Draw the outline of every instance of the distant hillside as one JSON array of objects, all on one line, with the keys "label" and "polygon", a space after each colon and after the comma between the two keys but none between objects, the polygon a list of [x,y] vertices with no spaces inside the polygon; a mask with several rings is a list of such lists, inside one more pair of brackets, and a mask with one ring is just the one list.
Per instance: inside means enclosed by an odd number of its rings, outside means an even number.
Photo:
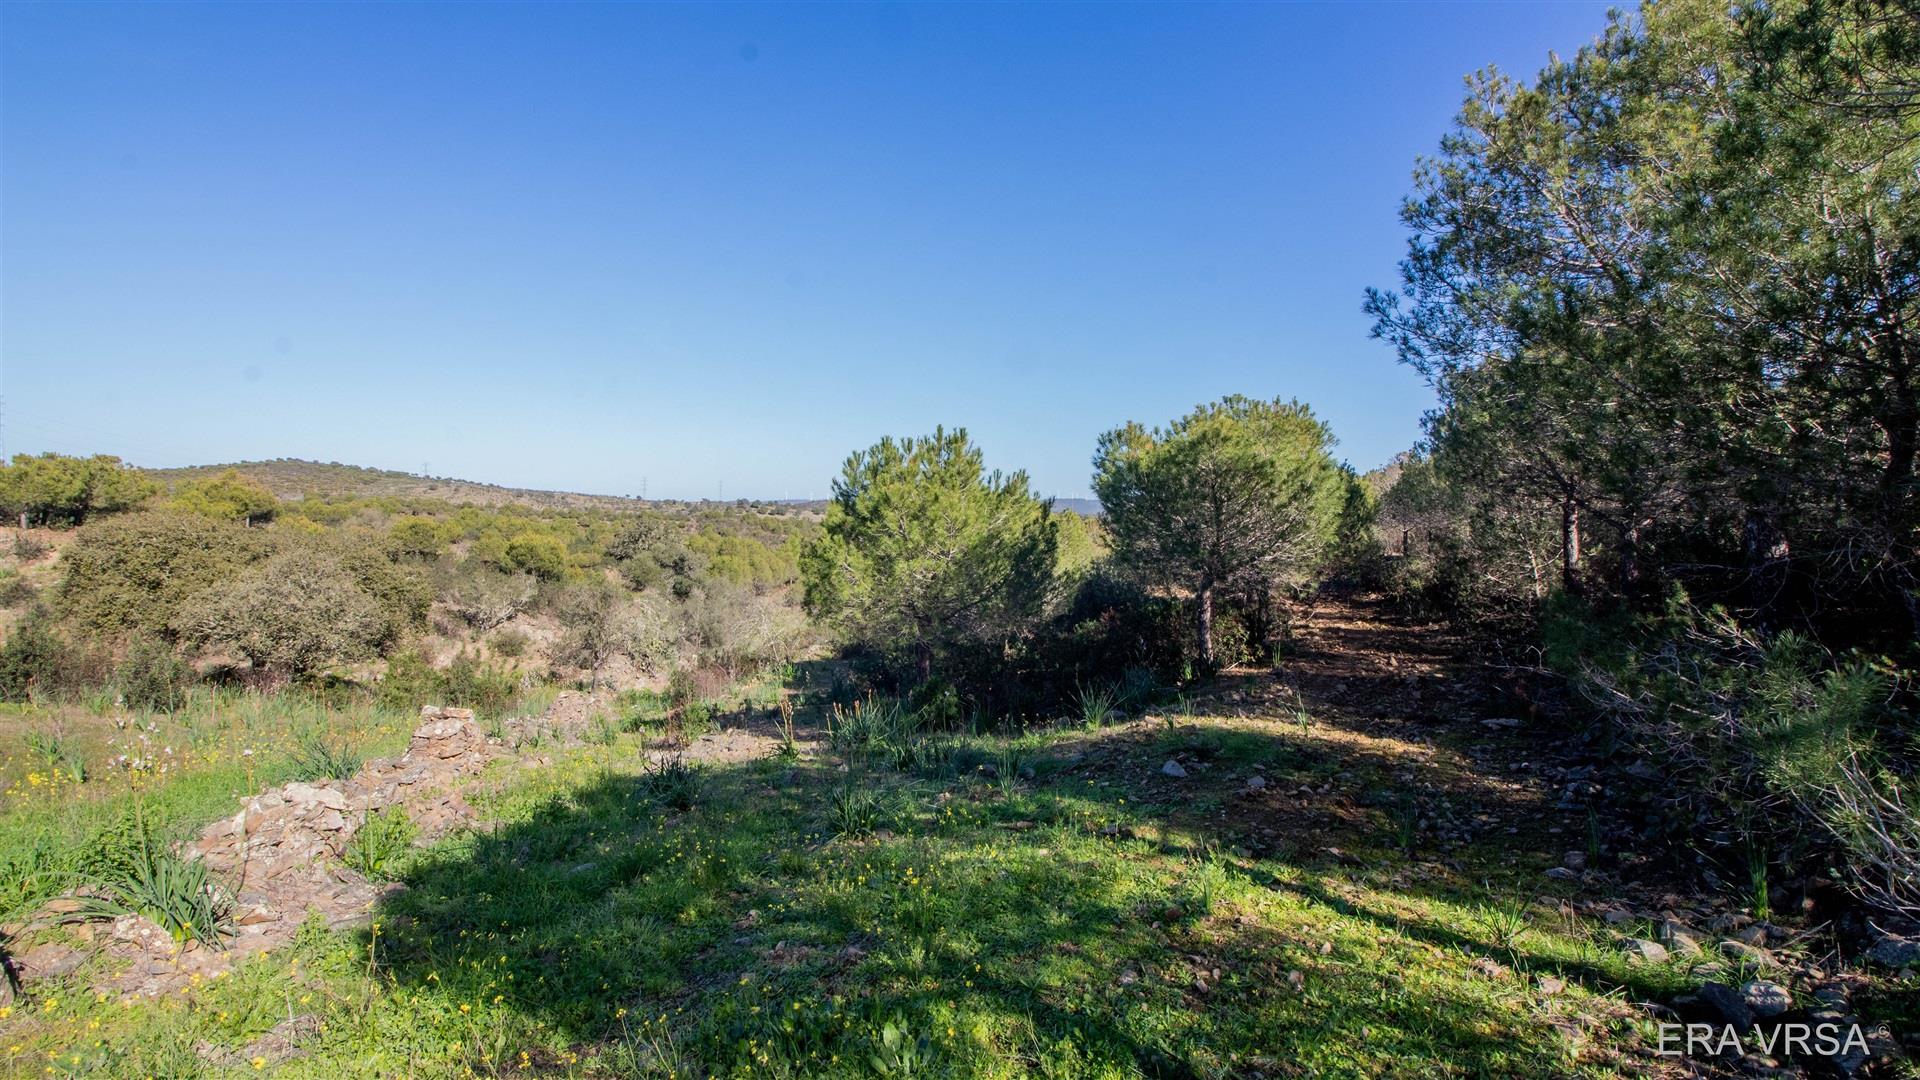
[{"label": "distant hillside", "polygon": [[295,459],[275,460],[148,470],[151,476],[170,485],[182,480],[206,478],[231,469],[264,484],[280,499],[293,500],[312,494],[338,498],[366,497],[427,498],[485,506],[517,504],[545,509],[595,509],[630,510],[639,505],[637,500],[619,497],[509,487],[450,478],[431,477],[337,463],[325,463]]},{"label": "distant hillside", "polygon": [[1098,500],[1085,498],[1074,498],[1056,497],[1053,501],[1055,510],[1070,511],[1086,517],[1097,517],[1103,515],[1103,510]]}]

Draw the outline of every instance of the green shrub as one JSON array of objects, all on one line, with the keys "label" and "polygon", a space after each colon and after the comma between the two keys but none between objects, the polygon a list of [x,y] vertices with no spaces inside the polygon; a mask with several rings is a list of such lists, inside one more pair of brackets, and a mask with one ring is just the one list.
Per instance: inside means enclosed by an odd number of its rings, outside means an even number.
[{"label": "green shrub", "polygon": [[661,805],[683,811],[691,808],[700,796],[703,778],[699,765],[674,754],[654,762],[643,771],[639,779],[639,789],[644,796]]},{"label": "green shrub", "polygon": [[1906,793],[1913,779],[1898,768],[1914,729],[1913,719],[1895,710],[1894,685],[1913,679],[1882,661],[1831,655],[1808,639],[1788,631],[1769,638],[1754,634],[1722,610],[1699,611],[1678,595],[1666,613],[1623,635],[1605,620],[1583,620],[1576,604],[1551,610],[1546,629],[1550,657],[1565,665],[1573,687],[1635,748],[1661,762],[1670,793],[1688,805],[1690,830],[1729,836],[1723,856],[1733,876],[1765,880],[1765,866],[1751,866],[1752,853],[1762,850],[1796,863],[1821,854],[1870,901],[1889,907],[1920,912],[1920,810]]},{"label": "green shrub", "polygon": [[150,512],[105,519],[83,527],[62,555],[65,576],[56,595],[59,607],[88,629],[106,634],[130,631],[167,632],[191,598],[236,576],[242,569],[268,557],[276,546],[270,530],[253,529],[179,512]]},{"label": "green shrub", "polygon": [[531,642],[530,636],[523,631],[515,629],[504,629],[493,635],[488,642],[490,648],[495,654],[508,659],[517,659],[524,656],[528,652]]},{"label": "green shrub", "polygon": [[30,563],[38,560],[52,551],[52,545],[32,534],[24,531],[16,531],[13,535],[11,550],[14,557],[23,563]]},{"label": "green shrub", "polygon": [[192,598],[175,616],[173,627],[188,641],[240,655],[258,668],[305,675],[331,663],[371,659],[393,631],[379,604],[349,574],[340,560],[320,551],[296,550],[279,554]]},{"label": "green shrub", "polygon": [[393,808],[369,811],[343,853],[344,863],[372,881],[396,880],[419,832],[403,808]]},{"label": "green shrub", "polygon": [[68,917],[77,919],[114,918],[128,914],[140,914],[167,930],[176,941],[196,940],[213,948],[222,948],[231,932],[232,896],[211,875],[204,863],[179,856],[144,828],[136,827],[132,842],[111,864],[101,868],[93,885],[96,894],[79,897],[79,907]]},{"label": "green shrub", "polygon": [[334,740],[319,732],[308,732],[300,737],[291,756],[296,773],[303,779],[325,779],[346,780],[358,774],[365,757],[356,749]]},{"label": "green shrub", "polygon": [[19,519],[23,524],[32,521],[80,525],[96,514],[124,511],[142,502],[158,489],[148,476],[111,455],[98,454],[83,458],[47,452],[38,455],[18,454],[8,463],[0,465],[0,516]]},{"label": "green shrub", "polygon": [[477,656],[463,651],[456,655],[442,675],[442,682],[445,689],[446,703],[474,709],[479,715],[492,716],[510,711],[522,697],[522,678],[512,670],[494,667],[485,663]]},{"label": "green shrub", "polygon": [[375,700],[383,708],[399,712],[410,712],[428,704],[447,704],[446,684],[442,675],[418,651],[408,650],[396,654],[387,661],[386,669],[375,690]]},{"label": "green shrub", "polygon": [[249,524],[271,520],[278,506],[278,500],[264,484],[229,469],[214,477],[184,481],[177,486],[169,502],[173,508],[185,512],[198,514],[221,521]]},{"label": "green shrub", "polygon": [[55,631],[52,618],[44,608],[35,608],[15,625],[0,648],[0,699],[17,702],[27,700],[33,691],[48,692],[59,689],[63,681],[68,647]]},{"label": "green shrub", "polygon": [[565,576],[569,566],[569,555],[566,545],[555,537],[533,534],[523,534],[508,541],[504,551],[504,562],[507,569],[526,573],[544,581],[556,581]]},{"label": "green shrub", "polygon": [[38,730],[26,734],[26,745],[29,753],[38,758],[45,769],[75,783],[83,783],[86,778],[85,760],[79,750],[67,741],[56,731]]},{"label": "green shrub", "polygon": [[183,704],[195,678],[194,670],[166,643],[154,637],[142,637],[130,648],[114,673],[114,683],[125,706],[132,709],[171,713]]},{"label": "green shrub", "polygon": [[31,603],[38,595],[38,590],[16,570],[9,567],[0,570],[0,608],[12,608],[21,607]]},{"label": "green shrub", "polygon": [[428,561],[437,557],[446,549],[446,539],[440,526],[433,518],[420,516],[408,516],[396,520],[388,531],[388,547],[399,557]]}]

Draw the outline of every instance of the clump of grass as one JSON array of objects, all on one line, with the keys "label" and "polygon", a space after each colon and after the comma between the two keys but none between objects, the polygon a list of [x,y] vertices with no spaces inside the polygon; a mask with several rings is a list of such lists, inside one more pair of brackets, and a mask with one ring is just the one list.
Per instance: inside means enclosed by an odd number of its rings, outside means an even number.
[{"label": "clump of grass", "polygon": [[662,805],[679,810],[689,810],[699,798],[703,779],[699,766],[677,754],[663,758],[647,767],[639,778],[639,790],[648,798]]},{"label": "clump of grass", "polygon": [[1517,967],[1519,942],[1531,929],[1525,905],[1517,900],[1492,900],[1480,906],[1478,917],[1494,945],[1507,953]]},{"label": "clump of grass", "polygon": [[878,789],[849,780],[834,791],[830,797],[828,808],[829,825],[837,836],[859,837],[871,834],[877,826],[884,807],[883,795]]},{"label": "clump of grass", "polygon": [[1179,723],[1192,724],[1194,717],[1194,702],[1188,694],[1182,693],[1175,700],[1171,708],[1164,712],[1162,718],[1167,731],[1173,731]]},{"label": "clump of grass", "polygon": [[1077,692],[1076,703],[1083,726],[1090,730],[1102,727],[1114,721],[1120,714],[1120,696],[1114,687],[1107,685],[1081,686]]},{"label": "clump of grass", "polygon": [[836,705],[829,718],[828,743],[835,751],[849,755],[857,755],[885,749],[910,740],[918,729],[917,716],[898,699],[869,696],[844,709]]},{"label": "clump of grass", "polygon": [[27,734],[27,746],[30,753],[40,759],[48,772],[75,783],[83,783],[86,778],[86,765],[83,755],[56,731],[34,731]]},{"label": "clump of grass", "polygon": [[1749,903],[1755,918],[1764,921],[1771,917],[1771,910],[1768,865],[1765,849],[1756,843],[1748,846],[1748,883]]},{"label": "clump of grass", "polygon": [[1012,794],[1017,788],[1022,774],[1030,769],[1030,757],[1027,747],[1018,742],[1010,740],[1002,744],[996,753],[994,763],[996,784],[1004,794]]},{"label": "clump of grass", "polygon": [[397,870],[412,848],[418,829],[403,809],[397,807],[384,810],[370,811],[343,853],[343,861],[369,879],[377,881],[391,881],[397,878]]},{"label": "clump of grass", "polygon": [[588,740],[595,744],[604,746],[610,745],[615,741],[620,731],[614,719],[603,713],[594,715],[592,724],[588,732]]},{"label": "clump of grass", "polygon": [[301,737],[291,756],[294,767],[300,776],[307,779],[349,779],[358,773],[363,763],[363,756],[357,749],[328,738],[321,732],[307,732]]},{"label": "clump of grass", "polygon": [[213,948],[224,948],[225,938],[231,935],[232,896],[213,877],[204,863],[180,856],[142,827],[137,831],[137,840],[93,881],[94,894],[82,897],[71,917],[112,919],[129,914],[142,915],[164,929],[177,941],[196,940]]},{"label": "clump of grass", "polygon": [[925,776],[942,776],[950,773],[960,750],[960,744],[952,738],[920,738],[898,744],[893,748],[896,766],[903,771],[909,771]]},{"label": "clump of grass", "polygon": [[784,760],[792,760],[798,757],[798,751],[795,724],[795,709],[791,698],[782,696],[777,705],[780,727],[781,744],[777,751],[777,756]]},{"label": "clump of grass", "polygon": [[1209,846],[1199,863],[1190,874],[1185,884],[1185,910],[1195,918],[1203,918],[1213,913],[1218,904],[1232,891],[1233,875],[1217,850]]},{"label": "clump of grass", "polygon": [[1402,853],[1411,854],[1416,844],[1418,835],[1419,809],[1411,798],[1402,798],[1394,802],[1390,811],[1390,816],[1396,845]]}]

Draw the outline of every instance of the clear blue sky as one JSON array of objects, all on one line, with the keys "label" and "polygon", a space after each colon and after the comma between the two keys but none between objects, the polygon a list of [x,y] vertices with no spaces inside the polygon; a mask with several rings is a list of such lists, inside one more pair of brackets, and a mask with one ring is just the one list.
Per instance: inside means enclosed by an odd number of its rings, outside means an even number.
[{"label": "clear blue sky", "polygon": [[1026,467],[1041,492],[1084,496],[1096,434],[1129,418],[1159,423],[1224,393],[1303,398],[1331,423],[1350,462],[1367,469],[1413,442],[1430,392],[1367,333],[1362,288],[1395,283],[1405,238],[1395,216],[1416,156],[1432,151],[1460,102],[1464,74],[1486,64],[1531,74],[1552,49],[1568,54],[1604,28],[1604,4],[1511,2],[1188,5],[564,5],[0,4],[0,426],[5,451],[114,452],[147,466],[294,456],[579,491],[676,497],[823,495],[845,454],[882,436],[965,425],[999,468]]}]

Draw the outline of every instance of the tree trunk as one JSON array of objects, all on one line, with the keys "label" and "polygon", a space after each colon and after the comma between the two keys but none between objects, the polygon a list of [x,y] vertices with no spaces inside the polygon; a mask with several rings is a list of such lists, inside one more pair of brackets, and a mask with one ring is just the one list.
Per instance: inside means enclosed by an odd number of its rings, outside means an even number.
[{"label": "tree trunk", "polygon": [[1763,633],[1772,632],[1775,616],[1775,607],[1786,585],[1790,549],[1787,539],[1764,510],[1749,509],[1741,534],[1747,580],[1748,600],[1754,625]]},{"label": "tree trunk", "polygon": [[1568,593],[1576,594],[1580,592],[1580,574],[1581,544],[1579,507],[1570,496],[1563,499],[1562,512],[1562,565],[1563,587]]},{"label": "tree trunk", "polygon": [[1622,535],[1621,551],[1619,568],[1620,588],[1623,595],[1632,595],[1640,585],[1641,573],[1639,555],[1640,540],[1642,527],[1638,522],[1626,528]]},{"label": "tree trunk", "polygon": [[1214,669],[1215,657],[1212,640],[1214,612],[1214,583],[1210,576],[1203,579],[1196,593],[1197,627],[1196,645],[1200,666],[1208,674]]}]

